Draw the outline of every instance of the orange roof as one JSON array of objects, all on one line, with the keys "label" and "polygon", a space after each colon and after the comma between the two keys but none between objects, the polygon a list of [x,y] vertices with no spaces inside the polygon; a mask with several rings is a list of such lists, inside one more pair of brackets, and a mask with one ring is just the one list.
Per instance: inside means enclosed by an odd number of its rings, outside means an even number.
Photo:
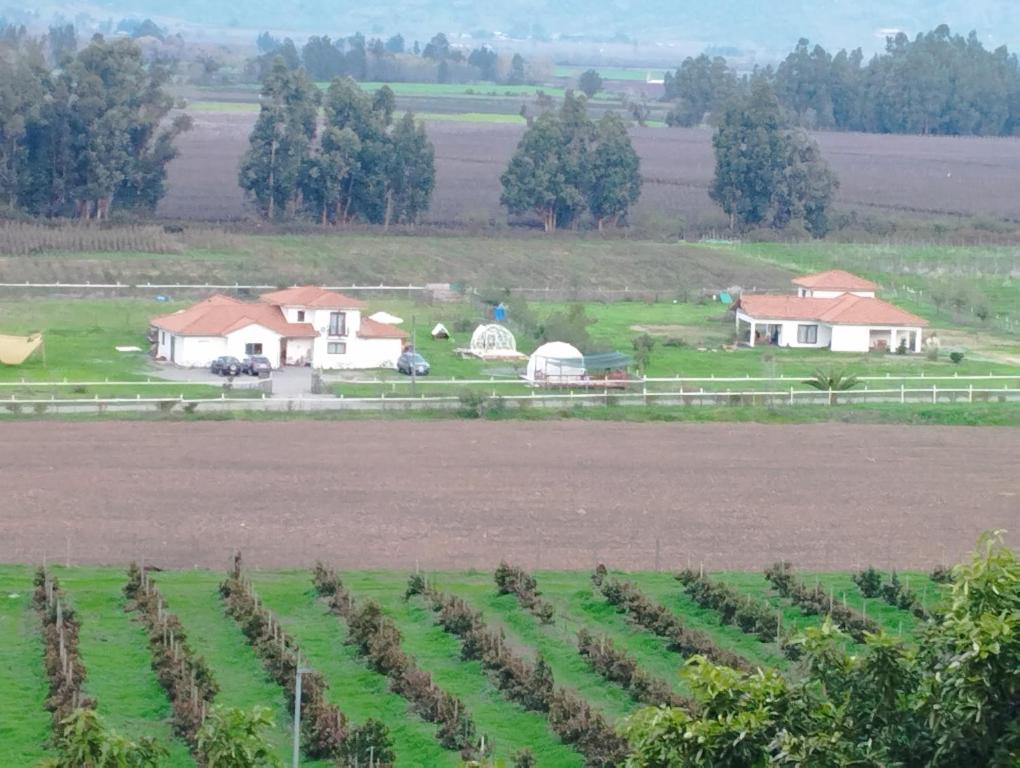
[{"label": "orange roof", "polygon": [[173,313],[156,317],[150,321],[153,326],[179,335],[192,336],[225,336],[255,323],[288,338],[310,338],[318,335],[309,323],[288,323],[279,308],[265,304],[243,302],[223,295],[215,295],[190,307]]},{"label": "orange roof", "polygon": [[361,309],[366,306],[364,302],[317,286],[297,286],[263,294],[259,297],[267,303],[278,306],[288,306],[309,307],[325,309]]},{"label": "orange roof", "polygon": [[408,337],[407,333],[396,326],[372,320],[368,318],[362,317],[359,325],[358,336],[364,338],[398,338],[403,339]]},{"label": "orange roof", "polygon": [[845,294],[836,298],[801,297],[780,295],[742,295],[738,303],[741,310],[747,315],[754,318],[788,320],[813,320],[830,324],[900,326],[927,326],[926,320],[880,299]]},{"label": "orange roof", "polygon": [[806,275],[793,279],[793,284],[804,288],[824,290],[864,291],[873,291],[879,288],[877,284],[841,269],[833,269],[817,273]]}]

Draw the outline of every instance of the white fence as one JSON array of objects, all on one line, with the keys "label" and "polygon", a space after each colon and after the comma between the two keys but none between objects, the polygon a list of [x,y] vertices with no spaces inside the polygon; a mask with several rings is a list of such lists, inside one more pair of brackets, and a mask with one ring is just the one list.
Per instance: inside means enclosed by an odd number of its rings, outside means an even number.
[{"label": "white fence", "polygon": [[[0,283],[0,288],[79,289],[113,290],[154,289],[203,290],[276,290],[281,287],[277,284],[220,284],[204,283],[200,284],[186,283],[117,283],[67,283],[63,282],[41,283],[26,282]],[[406,291],[410,292],[434,290],[430,286],[406,285],[353,285],[321,286],[327,290],[366,291]]]},{"label": "white fence", "polygon": [[[721,392],[586,391],[552,392],[533,390],[530,394],[501,396],[493,390],[492,401],[510,408],[531,407],[555,408],[604,405],[637,406],[644,405],[697,406],[839,406],[870,403],[929,403],[1020,402],[1020,388],[940,387],[936,385],[922,388],[901,386],[897,388],[839,391],[799,390],[752,390]],[[103,412],[157,410],[165,413],[203,411],[310,411],[455,410],[463,405],[461,398],[455,395],[388,396],[384,393],[371,397],[308,397],[286,398],[229,398],[225,393],[218,398],[166,398],[137,396],[133,398],[7,398],[0,400],[0,407],[11,413],[86,412]]]}]

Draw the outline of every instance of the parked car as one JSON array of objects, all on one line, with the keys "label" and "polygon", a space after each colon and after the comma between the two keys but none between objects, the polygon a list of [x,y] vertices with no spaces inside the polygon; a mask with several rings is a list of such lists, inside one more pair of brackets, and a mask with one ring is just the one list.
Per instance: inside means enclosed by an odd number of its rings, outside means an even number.
[{"label": "parked car", "polygon": [[272,369],[269,359],[263,356],[248,356],[242,361],[241,370],[242,373],[256,376],[268,375]]},{"label": "parked car", "polygon": [[222,356],[213,360],[210,366],[210,373],[226,376],[238,376],[241,372],[241,363],[237,358],[230,356]]},{"label": "parked car", "polygon": [[403,374],[410,375],[425,376],[429,374],[430,370],[430,365],[421,355],[415,352],[405,352],[398,358],[397,365],[398,372]]}]

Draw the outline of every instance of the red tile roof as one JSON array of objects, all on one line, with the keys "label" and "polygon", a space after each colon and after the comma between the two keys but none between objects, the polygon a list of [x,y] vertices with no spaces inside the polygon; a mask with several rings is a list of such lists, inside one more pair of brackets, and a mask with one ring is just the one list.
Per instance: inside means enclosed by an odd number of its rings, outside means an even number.
[{"label": "red tile roof", "polygon": [[358,336],[364,338],[398,338],[403,339],[408,338],[408,334],[404,331],[396,326],[375,321],[368,318],[362,317],[359,325]]},{"label": "red tile roof", "polygon": [[260,297],[263,301],[276,306],[291,306],[327,309],[361,309],[366,306],[365,302],[317,286],[308,285],[304,286],[296,286],[264,294]]},{"label": "red tile roof", "polygon": [[898,326],[927,326],[926,320],[880,299],[846,294],[836,298],[824,298],[753,294],[741,296],[738,303],[741,310],[747,315],[756,319],[801,320],[813,320],[830,324]]},{"label": "red tile roof", "polygon": [[792,280],[793,284],[805,288],[824,290],[862,291],[874,291],[878,288],[877,284],[841,269],[834,269],[802,276]]},{"label": "red tile roof", "polygon": [[191,336],[225,336],[255,323],[288,338],[310,338],[318,335],[312,326],[306,323],[288,323],[279,308],[265,304],[244,302],[222,295],[215,295],[190,307],[177,312],[152,318],[151,325],[178,335]]}]

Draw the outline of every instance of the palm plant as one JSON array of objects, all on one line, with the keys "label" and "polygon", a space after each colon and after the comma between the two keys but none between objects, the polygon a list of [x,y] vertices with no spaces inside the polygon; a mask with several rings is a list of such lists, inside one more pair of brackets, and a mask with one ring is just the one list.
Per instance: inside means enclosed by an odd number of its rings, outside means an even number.
[{"label": "palm plant", "polygon": [[[820,391],[832,393],[851,390],[860,383],[857,376],[838,369],[816,369],[811,377],[802,383]],[[831,402],[836,403],[836,396],[832,395]]]}]

